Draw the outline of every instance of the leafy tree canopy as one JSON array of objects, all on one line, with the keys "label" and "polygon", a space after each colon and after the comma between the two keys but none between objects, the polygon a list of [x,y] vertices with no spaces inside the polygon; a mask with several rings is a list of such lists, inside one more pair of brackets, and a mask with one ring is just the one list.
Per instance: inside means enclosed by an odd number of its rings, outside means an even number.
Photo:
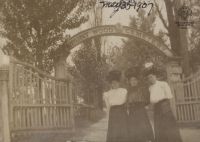
[{"label": "leafy tree canopy", "polygon": [[[14,56],[21,60],[31,63],[43,70],[47,71],[51,71],[53,67],[55,60],[56,54],[61,54],[58,49],[63,48],[62,45],[67,38],[64,36],[66,29],[72,29],[80,26],[80,25],[88,20],[87,14],[82,14],[94,5],[94,0],[82,1],[78,0],[5,0],[1,2],[3,5],[1,10],[3,15],[2,22],[4,30],[5,31],[1,31],[1,35],[8,40],[7,44],[4,48],[4,50],[8,51],[12,50],[14,52]],[[65,51],[67,55],[69,51]]]},{"label": "leafy tree canopy", "polygon": [[93,43],[92,40],[88,40],[86,41],[85,41],[81,48],[74,53],[73,57],[73,61],[75,65],[75,68],[76,74],[79,74],[79,76],[77,75],[82,85],[81,88],[83,94],[86,102],[90,104],[92,104],[97,103],[102,101],[100,96],[102,96],[102,94],[97,94],[97,90],[99,86],[105,87],[106,83],[105,82],[105,76],[107,75],[108,69],[108,63],[107,65],[105,56],[103,56],[101,57],[101,61],[98,60],[97,49]]},{"label": "leafy tree canopy", "polygon": [[[144,68],[144,64],[147,62],[153,62],[156,66],[160,68],[164,68],[163,64],[166,60],[167,58],[159,51],[150,45],[151,44],[146,43],[139,39],[131,38],[133,39],[123,40],[124,44],[121,53],[116,56],[116,60],[115,62],[116,66],[117,66],[123,70],[125,70],[129,68],[136,68],[134,67],[140,68],[137,70],[141,70]],[[144,11],[140,11],[142,12],[139,12],[138,18],[134,17],[131,17],[131,20],[130,27],[133,27],[151,34],[153,35],[154,30],[155,14],[152,14],[148,17],[146,17]],[[161,32],[158,34],[162,36],[162,32]]]}]

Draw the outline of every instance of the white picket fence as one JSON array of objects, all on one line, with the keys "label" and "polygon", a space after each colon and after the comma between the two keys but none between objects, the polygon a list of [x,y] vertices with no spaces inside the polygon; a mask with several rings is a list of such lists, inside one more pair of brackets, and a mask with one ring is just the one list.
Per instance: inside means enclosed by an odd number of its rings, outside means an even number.
[{"label": "white picket fence", "polygon": [[200,71],[186,78],[185,78],[181,81],[173,83],[172,88],[175,98],[176,110],[175,109],[177,120],[180,122],[186,123],[189,122],[200,122]]}]

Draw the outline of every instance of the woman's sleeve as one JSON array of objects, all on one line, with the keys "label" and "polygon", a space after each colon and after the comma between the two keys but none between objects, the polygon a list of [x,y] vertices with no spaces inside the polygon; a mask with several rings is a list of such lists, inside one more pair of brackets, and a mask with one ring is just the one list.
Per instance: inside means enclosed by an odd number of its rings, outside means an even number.
[{"label": "woman's sleeve", "polygon": [[150,94],[148,88],[142,88],[142,95],[143,101],[142,101],[144,106],[146,106],[150,104]]},{"label": "woman's sleeve", "polygon": [[127,99],[127,90],[126,89],[122,89],[121,94],[122,94],[121,101],[122,103],[120,104],[122,104],[126,103]]},{"label": "woman's sleeve", "polygon": [[158,102],[157,97],[156,95],[156,98],[154,94],[156,94],[156,91],[151,87],[149,87],[150,99],[150,104],[154,104]]},{"label": "woman's sleeve", "polygon": [[173,98],[172,91],[171,93],[171,88],[169,86],[167,82],[164,83],[165,85],[164,89],[165,87],[165,94],[168,99],[169,99]]},{"label": "woman's sleeve", "polygon": [[108,99],[108,95],[105,91],[105,93],[103,93],[103,99],[104,99],[107,110],[109,110],[110,106]]}]

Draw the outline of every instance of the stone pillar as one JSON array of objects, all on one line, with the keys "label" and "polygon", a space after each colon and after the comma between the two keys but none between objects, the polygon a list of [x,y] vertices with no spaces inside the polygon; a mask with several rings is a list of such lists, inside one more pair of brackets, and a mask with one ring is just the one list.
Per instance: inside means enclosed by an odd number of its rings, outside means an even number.
[{"label": "stone pillar", "polygon": [[57,62],[55,64],[55,75],[57,78],[64,79],[65,77],[65,76],[66,72],[65,74],[66,68],[65,70],[66,64],[66,58],[62,57],[58,57]]},{"label": "stone pillar", "polygon": [[75,130],[75,126],[74,115],[73,96],[72,97],[73,93],[72,95],[73,83],[73,77],[68,73],[66,63],[66,56],[59,56],[58,58],[57,56],[57,61],[55,65],[55,77],[59,78],[60,79],[66,79],[70,81],[67,84],[67,88],[68,86],[67,90],[69,90],[69,99],[71,100],[69,100],[71,108],[70,109],[70,114],[71,118],[70,119],[73,133]]},{"label": "stone pillar", "polygon": [[181,81],[182,75],[183,75],[183,71],[181,65],[181,63],[175,60],[176,61],[171,61],[167,64],[166,68],[167,74],[167,79],[169,82],[169,83],[173,82],[172,83],[174,82]]},{"label": "stone pillar", "polygon": [[[68,73],[66,63],[67,56],[63,56],[65,55],[61,56],[58,56],[55,64],[55,77],[62,79],[70,79],[68,80],[72,79],[72,76]],[[63,52],[65,52],[64,50]]]},{"label": "stone pillar", "polygon": [[[174,99],[176,99],[175,96],[174,88],[175,86],[175,82],[181,82],[181,80],[183,72],[181,65],[181,63],[179,59],[172,59],[174,60],[170,60],[166,66],[167,75],[167,79],[169,84],[170,85],[173,96],[173,99],[171,99],[171,105],[173,112],[176,118],[176,101],[178,101]],[[182,89],[183,91],[183,88],[179,88]]]},{"label": "stone pillar", "polygon": [[8,62],[9,60],[8,56],[1,55],[0,58],[0,142],[10,142],[10,136],[9,115],[9,110],[8,105],[9,105],[8,101],[9,89],[8,91],[9,72]]}]

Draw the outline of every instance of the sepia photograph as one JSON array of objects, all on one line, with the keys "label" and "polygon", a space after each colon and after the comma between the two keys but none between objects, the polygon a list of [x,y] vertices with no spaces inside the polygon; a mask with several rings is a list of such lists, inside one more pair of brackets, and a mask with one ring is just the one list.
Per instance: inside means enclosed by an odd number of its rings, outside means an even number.
[{"label": "sepia photograph", "polygon": [[200,0],[194,0],[0,0],[0,142],[200,142]]}]

